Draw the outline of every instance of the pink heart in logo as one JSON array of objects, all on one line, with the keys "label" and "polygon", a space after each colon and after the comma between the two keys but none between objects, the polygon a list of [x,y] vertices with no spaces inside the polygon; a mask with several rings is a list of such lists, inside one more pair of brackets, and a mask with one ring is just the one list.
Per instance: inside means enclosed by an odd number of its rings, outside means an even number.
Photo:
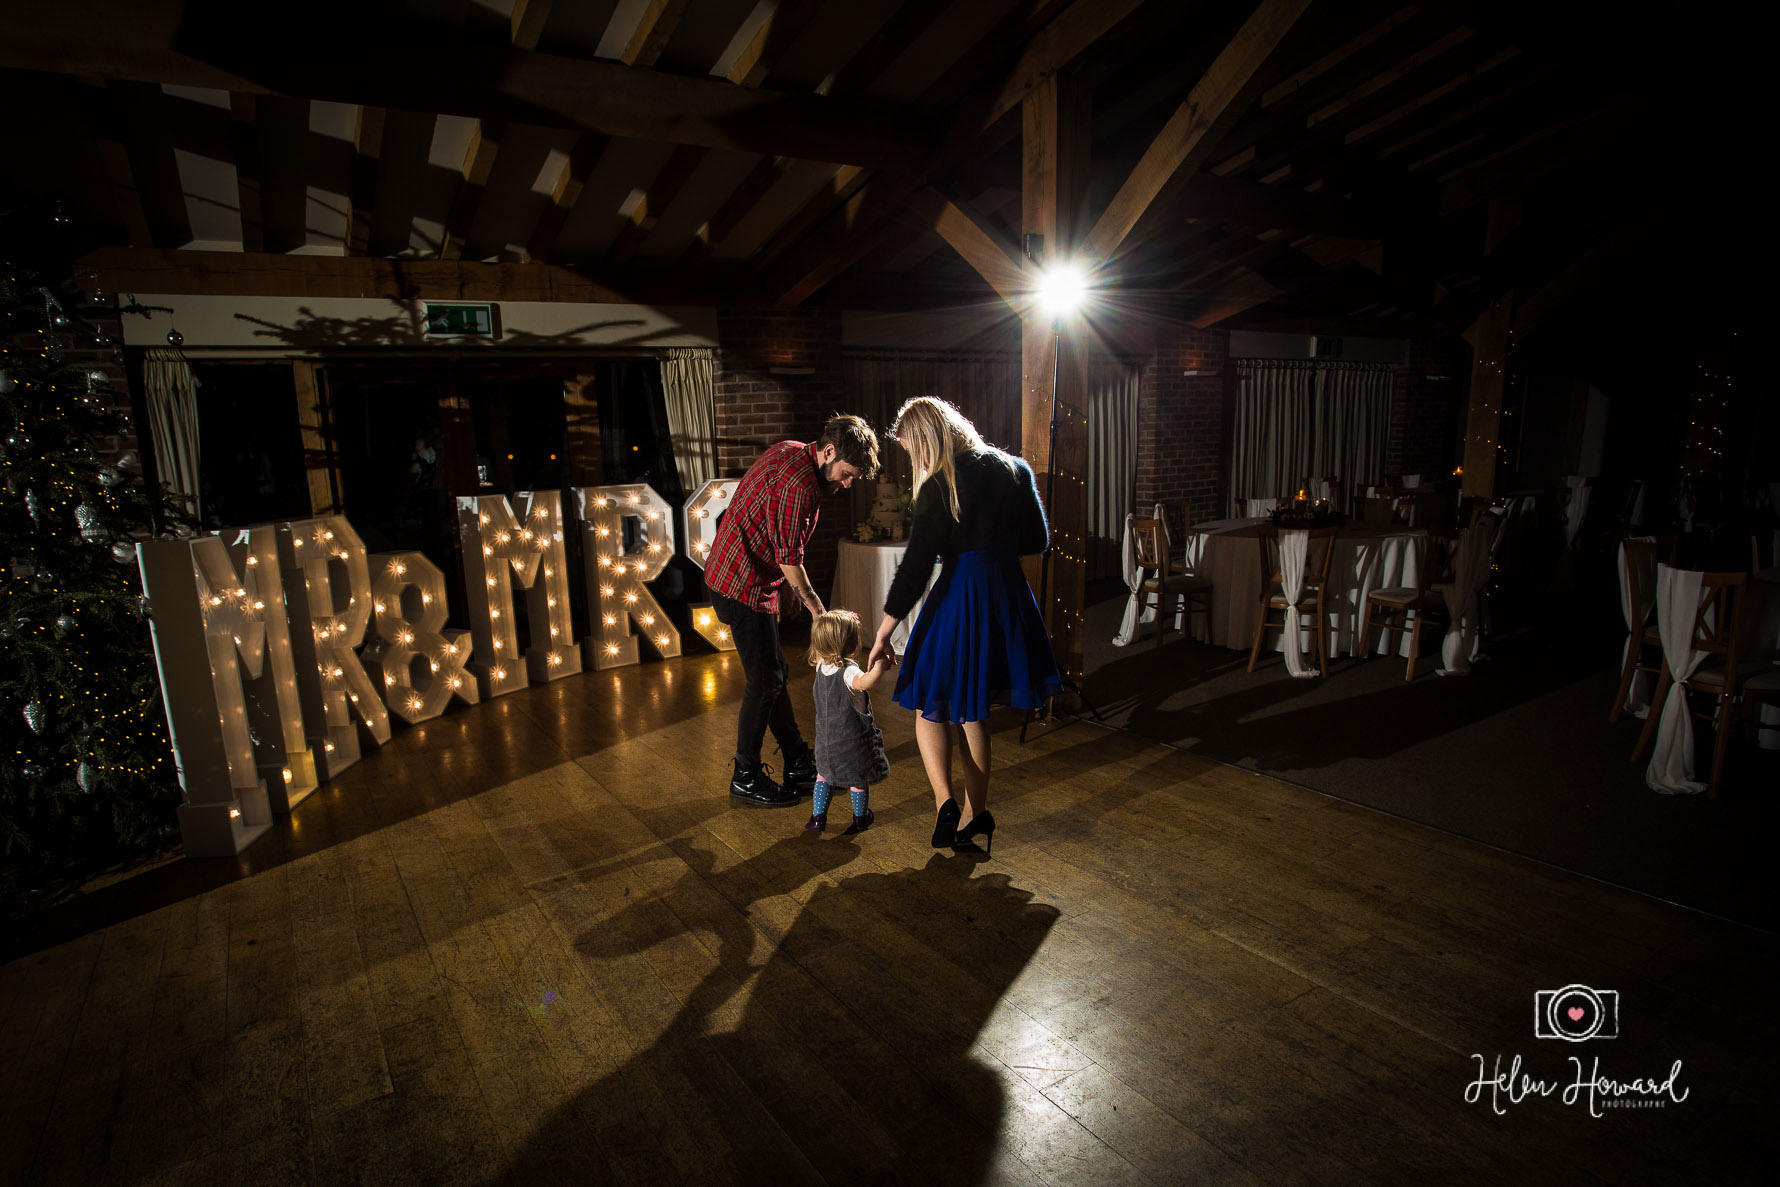
[{"label": "pink heart in logo", "polygon": [[1567,1010],[1569,1018],[1573,1021],[1580,1021],[1585,1014],[1585,1010],[1580,1007],[1572,1007]]}]

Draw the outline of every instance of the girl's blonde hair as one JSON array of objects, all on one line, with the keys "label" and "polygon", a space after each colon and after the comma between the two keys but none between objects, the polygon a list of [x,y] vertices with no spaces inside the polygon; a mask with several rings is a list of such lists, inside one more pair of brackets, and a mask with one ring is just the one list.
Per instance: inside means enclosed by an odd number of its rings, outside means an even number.
[{"label": "girl's blonde hair", "polygon": [[850,609],[826,610],[814,619],[810,634],[810,643],[807,655],[809,664],[813,667],[823,662],[838,666],[846,659],[856,655],[860,650],[863,636],[860,617]]},{"label": "girl's blonde hair", "polygon": [[950,512],[955,521],[960,518],[954,458],[958,452],[985,449],[985,442],[974,426],[954,405],[934,397],[924,396],[910,399],[899,409],[891,431],[909,453],[913,475],[912,499],[917,500],[928,479],[938,477],[946,494]]}]

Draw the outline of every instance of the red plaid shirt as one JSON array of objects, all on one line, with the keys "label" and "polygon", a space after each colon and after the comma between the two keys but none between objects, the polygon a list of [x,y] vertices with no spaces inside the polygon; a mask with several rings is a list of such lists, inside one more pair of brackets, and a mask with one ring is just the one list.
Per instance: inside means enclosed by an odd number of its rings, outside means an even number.
[{"label": "red plaid shirt", "polygon": [[776,614],[783,575],[779,565],[802,565],[805,548],[816,523],[824,483],[811,446],[795,441],[782,441],[767,448],[742,478],[718,526],[705,571],[706,588],[756,610]]}]

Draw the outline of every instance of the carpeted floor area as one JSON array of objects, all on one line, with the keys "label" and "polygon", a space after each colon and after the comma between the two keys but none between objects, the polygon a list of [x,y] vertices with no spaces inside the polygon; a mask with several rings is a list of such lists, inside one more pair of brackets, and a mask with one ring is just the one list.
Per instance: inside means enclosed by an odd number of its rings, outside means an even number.
[{"label": "carpeted floor area", "polygon": [[[1780,752],[1761,751],[1743,734],[1735,736],[1722,796],[1661,796],[1645,788],[1642,766],[1627,761],[1643,722],[1606,720],[1617,682],[1615,637],[1530,627],[1491,644],[1489,657],[1466,678],[1437,676],[1438,656],[1420,663],[1414,683],[1405,683],[1403,661],[1337,659],[1326,679],[1292,680],[1277,653],[1265,654],[1253,675],[1246,671],[1247,653],[1188,641],[1172,632],[1159,652],[1149,624],[1130,648],[1111,646],[1125,602],[1121,593],[1092,602],[1087,615],[1083,689],[1110,725],[1614,884],[1770,930],[1780,930],[1780,876],[1769,856],[1780,833]],[[1702,772],[1710,762],[1711,730],[1698,728]]]}]

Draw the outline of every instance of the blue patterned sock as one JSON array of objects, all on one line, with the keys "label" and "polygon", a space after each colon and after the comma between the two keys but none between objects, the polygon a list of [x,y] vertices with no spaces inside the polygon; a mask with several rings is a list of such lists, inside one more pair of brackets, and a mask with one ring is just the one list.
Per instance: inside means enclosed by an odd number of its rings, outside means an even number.
[{"label": "blue patterned sock", "polygon": [[812,797],[812,816],[826,816],[831,796],[831,790],[829,784],[826,780],[819,777],[814,786]]},{"label": "blue patterned sock", "polygon": [[869,803],[869,789],[856,787],[849,790],[853,816],[857,818],[863,816],[868,809]]}]

